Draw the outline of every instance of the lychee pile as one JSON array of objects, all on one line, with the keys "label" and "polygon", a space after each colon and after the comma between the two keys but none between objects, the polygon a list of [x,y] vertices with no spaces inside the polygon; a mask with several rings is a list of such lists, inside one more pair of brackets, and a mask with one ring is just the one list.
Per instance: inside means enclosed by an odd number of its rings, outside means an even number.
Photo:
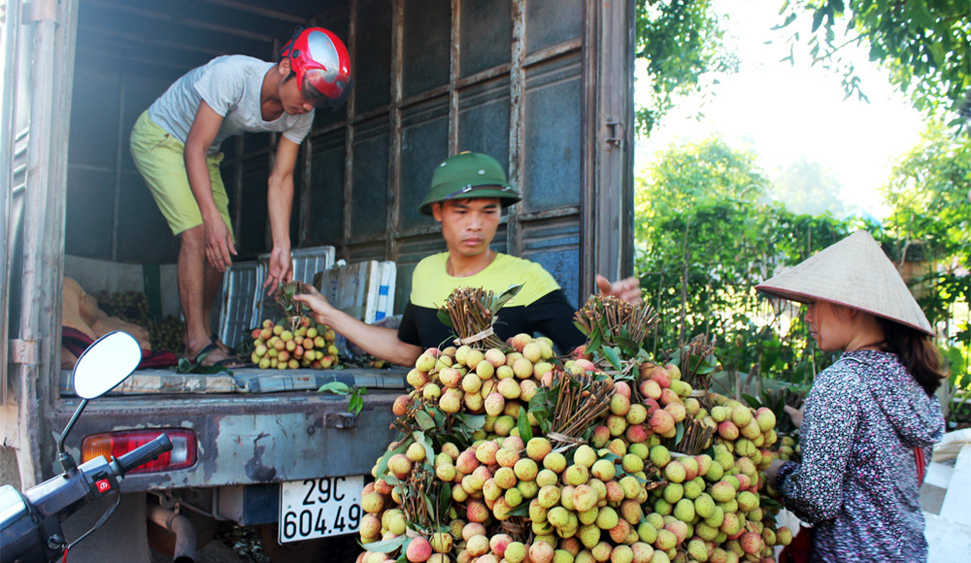
[{"label": "lychee pile", "polygon": [[319,325],[309,317],[301,316],[288,322],[282,321],[277,323],[268,319],[263,321],[261,327],[252,329],[253,351],[249,360],[262,369],[297,369],[301,368],[326,369],[334,367],[339,362],[338,349],[334,342],[336,337],[335,332],[326,325]]},{"label": "lychee pile", "polygon": [[361,542],[366,549],[358,563],[383,563],[404,557],[408,562],[509,563],[630,563],[771,561],[773,546],[789,544],[791,531],[775,527],[770,504],[760,493],[772,454],[766,449],[775,439],[774,417],[723,397],[695,393],[676,365],[653,365],[641,355],[612,354],[609,362],[594,354],[557,363],[548,339],[519,335],[509,340],[509,350],[465,346],[426,350],[406,379],[415,389],[395,402],[396,426],[403,433],[374,467],[375,482],[366,486],[362,499]]}]

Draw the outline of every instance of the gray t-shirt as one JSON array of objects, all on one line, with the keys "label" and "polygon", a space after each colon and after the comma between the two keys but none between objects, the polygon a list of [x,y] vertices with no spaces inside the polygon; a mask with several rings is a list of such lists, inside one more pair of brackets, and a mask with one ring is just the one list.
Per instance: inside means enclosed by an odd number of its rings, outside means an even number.
[{"label": "gray t-shirt", "polygon": [[149,118],[184,144],[202,99],[218,114],[225,117],[208,153],[212,154],[218,152],[221,142],[228,137],[246,132],[282,132],[284,137],[297,144],[301,143],[311,128],[314,115],[313,111],[300,115],[290,115],[285,112],[277,120],[267,122],[262,119],[260,97],[263,81],[266,73],[277,64],[242,55],[229,55],[215,58],[205,65],[191,70],[176,81],[149,108]]}]

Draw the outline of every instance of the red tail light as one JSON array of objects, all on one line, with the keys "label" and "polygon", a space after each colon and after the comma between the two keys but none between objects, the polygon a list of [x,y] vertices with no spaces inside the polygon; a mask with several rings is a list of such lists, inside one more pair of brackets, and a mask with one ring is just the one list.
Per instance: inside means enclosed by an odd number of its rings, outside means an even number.
[{"label": "red tail light", "polygon": [[164,472],[189,468],[196,463],[197,453],[197,445],[194,433],[190,430],[182,429],[152,429],[114,432],[86,436],[82,443],[82,463],[95,458],[100,455],[109,460],[114,456],[116,458],[154,439],[162,433],[167,434],[173,445],[173,449],[156,459],[130,471],[129,474]]}]

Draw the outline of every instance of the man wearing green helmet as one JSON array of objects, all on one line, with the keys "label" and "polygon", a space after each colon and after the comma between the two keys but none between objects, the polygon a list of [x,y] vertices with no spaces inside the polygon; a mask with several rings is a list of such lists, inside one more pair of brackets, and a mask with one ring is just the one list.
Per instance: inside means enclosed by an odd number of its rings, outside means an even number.
[{"label": "man wearing green helmet", "polygon": [[[451,330],[438,320],[437,307],[444,303],[453,290],[459,287],[479,287],[499,294],[512,285],[523,285],[522,289],[499,312],[494,331],[503,340],[520,333],[542,333],[551,338],[563,353],[583,343],[585,338],[572,323],[574,309],[553,277],[538,264],[494,251],[490,246],[499,225],[502,208],[520,202],[520,196],[508,183],[503,168],[492,158],[484,154],[465,152],[446,159],[434,170],[431,190],[419,208],[420,213],[433,216],[440,224],[448,251],[424,258],[415,268],[410,298],[398,330],[367,325],[334,308],[316,291],[295,297],[311,308],[318,322],[327,324],[372,355],[402,365],[412,365],[424,349],[439,346],[453,338]],[[596,282],[602,293],[632,301],[641,299],[638,280],[634,277],[613,284],[599,275]]]}]

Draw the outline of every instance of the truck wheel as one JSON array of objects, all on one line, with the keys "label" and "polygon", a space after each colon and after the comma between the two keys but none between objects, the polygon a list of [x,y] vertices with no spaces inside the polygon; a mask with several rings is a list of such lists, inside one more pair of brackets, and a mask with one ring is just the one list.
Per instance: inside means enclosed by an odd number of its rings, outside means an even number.
[{"label": "truck wheel", "polygon": [[332,538],[280,544],[278,540],[278,524],[268,524],[259,527],[259,532],[263,546],[264,552],[269,558],[272,563],[318,563],[323,560],[334,561],[354,561],[338,556],[344,554],[335,552]]}]

